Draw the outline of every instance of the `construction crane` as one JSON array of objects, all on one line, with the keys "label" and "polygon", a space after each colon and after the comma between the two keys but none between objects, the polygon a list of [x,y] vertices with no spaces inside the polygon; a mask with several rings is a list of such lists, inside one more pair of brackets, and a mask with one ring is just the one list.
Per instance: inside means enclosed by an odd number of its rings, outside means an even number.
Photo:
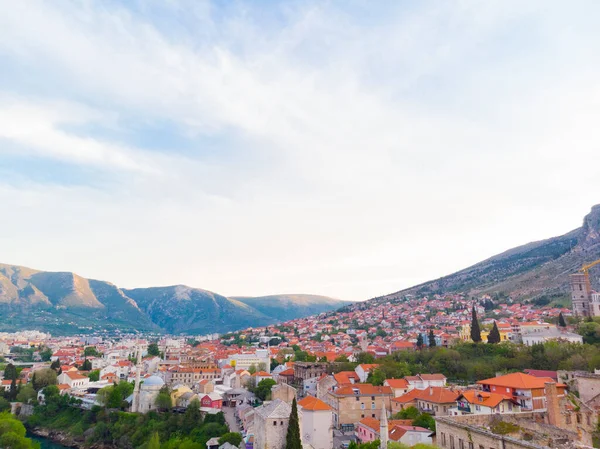
[{"label": "construction crane", "polygon": [[588,274],[588,270],[597,265],[600,264],[600,259],[585,265],[580,269],[581,272],[587,275]]}]

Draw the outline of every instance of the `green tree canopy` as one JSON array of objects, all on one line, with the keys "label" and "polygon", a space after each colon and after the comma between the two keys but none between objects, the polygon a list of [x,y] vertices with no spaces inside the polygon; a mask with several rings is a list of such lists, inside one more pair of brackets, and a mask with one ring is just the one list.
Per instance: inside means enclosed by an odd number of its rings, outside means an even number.
[{"label": "green tree canopy", "polygon": [[488,343],[492,344],[496,344],[501,342],[501,338],[497,325],[496,321],[494,321],[493,326],[489,334],[488,335]]},{"label": "green tree canopy", "polygon": [[436,342],[434,333],[433,329],[430,329],[428,337],[429,343],[429,347],[434,347],[436,346]]},{"label": "green tree canopy", "polygon": [[147,350],[148,355],[153,356],[160,356],[160,350],[157,343],[155,342],[151,343],[150,343]]},{"label": "green tree canopy", "polygon": [[227,442],[231,444],[236,447],[240,447],[239,446],[242,441],[242,436],[240,433],[234,432],[229,432],[224,434],[224,435],[220,437],[218,442],[220,446],[221,445]]},{"label": "green tree canopy", "polygon": [[424,342],[423,337],[421,333],[420,332],[417,338],[417,342],[416,344],[418,349],[422,349]]},{"label": "green tree canopy", "polygon": [[473,304],[472,310],[472,314],[471,329],[470,333],[471,335],[471,339],[473,342],[478,343],[482,341],[480,328],[477,316],[477,313],[474,305]]},{"label": "green tree canopy", "polygon": [[38,391],[48,386],[57,384],[57,374],[55,370],[49,368],[45,368],[34,372],[32,380],[33,388]]},{"label": "green tree canopy", "polygon": [[558,325],[561,327],[566,328],[567,326],[567,324],[561,311],[559,314],[558,321]]},{"label": "green tree canopy", "polygon": [[302,449],[302,445],[299,424],[297,405],[296,399],[294,397],[292,404],[292,408],[291,412],[286,436],[286,440],[285,449]]},{"label": "green tree canopy", "polygon": [[255,390],[255,394],[259,399],[263,401],[267,399],[270,395],[272,387],[277,383],[272,379],[268,378],[260,381],[257,386]]}]

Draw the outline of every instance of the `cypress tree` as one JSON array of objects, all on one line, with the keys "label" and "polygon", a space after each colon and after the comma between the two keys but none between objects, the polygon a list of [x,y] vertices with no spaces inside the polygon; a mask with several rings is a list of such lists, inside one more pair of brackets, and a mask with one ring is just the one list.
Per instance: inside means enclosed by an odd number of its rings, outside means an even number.
[{"label": "cypress tree", "polygon": [[419,333],[416,344],[418,349],[422,349],[424,343],[422,334]]},{"label": "cypress tree", "polygon": [[286,442],[285,449],[302,449],[301,437],[300,435],[299,422],[296,399],[294,397],[292,405],[292,410],[290,416],[286,438]]},{"label": "cypress tree", "polygon": [[567,327],[567,324],[561,311],[559,314],[558,320],[558,324],[559,326],[564,328]]},{"label": "cypress tree", "polygon": [[501,341],[501,337],[498,329],[496,321],[494,321],[493,327],[488,336],[488,343],[493,344],[499,343]]},{"label": "cypress tree", "polygon": [[471,336],[472,342],[478,343],[482,341],[480,328],[479,325],[477,317],[477,313],[474,305],[473,304],[472,311]]},{"label": "cypress tree", "polygon": [[429,339],[429,347],[435,347],[436,345],[435,336],[433,330],[434,329],[430,329],[429,334],[428,341]]}]

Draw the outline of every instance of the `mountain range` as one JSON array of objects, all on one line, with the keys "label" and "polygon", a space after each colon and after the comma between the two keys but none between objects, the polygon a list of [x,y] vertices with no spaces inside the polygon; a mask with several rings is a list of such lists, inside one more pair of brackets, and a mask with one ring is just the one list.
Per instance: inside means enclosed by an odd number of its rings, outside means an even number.
[{"label": "mountain range", "polygon": [[174,334],[198,334],[219,333],[270,324],[311,315],[339,308],[348,302],[322,296],[310,295],[277,295],[262,297],[250,297],[230,298],[209,291],[182,285],[131,289],[122,289],[109,282],[87,279],[70,272],[46,272],[13,265],[0,264],[0,331],[12,331],[26,328],[44,330],[57,334],[94,331],[104,329],[164,332]]},{"label": "mountain range", "polygon": [[[444,277],[384,296],[375,300],[395,300],[410,294],[423,296],[438,293],[460,292],[474,295],[486,293],[510,296],[517,301],[539,298],[543,296],[552,300],[558,300],[565,304],[569,302],[569,275],[578,271],[584,265],[600,258],[600,205],[595,205],[584,218],[582,226],[563,235],[523,245],[496,255],[474,265]],[[600,265],[590,270],[590,277],[593,287],[599,288]]]}]

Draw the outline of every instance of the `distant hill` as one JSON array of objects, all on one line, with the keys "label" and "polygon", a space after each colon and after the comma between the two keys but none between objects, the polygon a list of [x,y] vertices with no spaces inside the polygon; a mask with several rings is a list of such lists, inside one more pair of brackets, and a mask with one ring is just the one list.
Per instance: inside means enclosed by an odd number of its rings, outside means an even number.
[{"label": "distant hill", "polygon": [[[526,244],[509,250],[450,275],[434,280],[376,299],[381,300],[397,299],[409,294],[424,295],[437,293],[464,292],[471,294],[490,293],[504,293],[518,300],[523,300],[544,295],[552,297],[569,297],[569,275],[577,271],[586,263],[600,259],[600,205],[596,205],[584,219],[582,226],[561,236]],[[593,286],[599,288],[600,265],[589,271]]]},{"label": "distant hill", "polygon": [[275,295],[255,297],[233,297],[237,300],[250,306],[266,315],[271,316],[283,321],[298,318],[315,315],[341,307],[350,303],[346,301],[342,301],[328,297],[316,295],[294,294],[285,294],[283,295]]},{"label": "distant hill", "polygon": [[[126,331],[148,331],[195,334],[222,333],[245,328],[270,324],[339,308],[347,303],[329,298],[306,295],[285,295],[266,297],[264,302],[241,301],[204,290],[180,285],[174,286],[131,289],[122,289],[108,282],[83,278],[71,272],[45,272],[18,266],[0,264],[0,331],[12,331],[22,329],[39,329],[61,334],[107,329]],[[287,298],[279,301],[267,298]]]}]

